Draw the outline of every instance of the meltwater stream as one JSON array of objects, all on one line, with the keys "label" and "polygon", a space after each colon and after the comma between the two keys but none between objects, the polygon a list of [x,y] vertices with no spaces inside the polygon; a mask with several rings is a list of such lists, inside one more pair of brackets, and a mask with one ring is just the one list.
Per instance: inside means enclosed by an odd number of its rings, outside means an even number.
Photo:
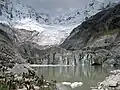
[{"label": "meltwater stream", "polygon": [[[91,87],[93,87],[97,86],[97,83],[102,81],[104,80],[106,76],[108,76],[110,71],[114,69],[112,68],[103,68],[99,66],[98,66],[82,65],[80,66],[58,66],[54,67],[56,66],[40,67],[34,67],[34,69],[38,72],[36,73],[40,76],[41,75],[43,75],[46,80],[56,80],[57,82],[58,84],[59,82],[59,89],[62,90],[91,90],[90,86]],[[68,82],[72,83],[76,82],[80,82],[84,83],[80,86],[73,88],[72,89],[69,85],[65,85],[61,84],[64,82]]]}]

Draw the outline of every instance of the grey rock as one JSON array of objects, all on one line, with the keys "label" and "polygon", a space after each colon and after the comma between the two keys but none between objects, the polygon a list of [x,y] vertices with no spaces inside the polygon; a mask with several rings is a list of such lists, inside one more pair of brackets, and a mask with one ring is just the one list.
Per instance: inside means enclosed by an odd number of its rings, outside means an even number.
[{"label": "grey rock", "polygon": [[113,67],[118,63],[114,60],[116,59],[109,58],[111,59],[108,59],[104,62],[102,66],[106,67],[110,66]]},{"label": "grey rock", "polygon": [[110,73],[116,75],[116,74],[120,74],[120,70],[113,70],[115,71],[111,71]]},{"label": "grey rock", "polygon": [[120,70],[115,70],[110,72],[112,73],[108,76],[110,77],[106,77],[106,79],[98,85],[98,90],[114,90],[112,89],[117,90],[119,90],[120,88],[120,83],[119,85],[120,79]]},{"label": "grey rock", "polygon": [[116,87],[117,85],[117,81],[109,81],[108,85],[110,86],[108,87]]},{"label": "grey rock", "polygon": [[10,72],[17,74],[29,73],[29,70],[34,70],[28,66],[30,65],[24,64],[16,64],[11,70]]},{"label": "grey rock", "polygon": [[96,53],[94,58],[93,59],[95,63],[102,65],[106,60],[106,55],[103,53]]}]

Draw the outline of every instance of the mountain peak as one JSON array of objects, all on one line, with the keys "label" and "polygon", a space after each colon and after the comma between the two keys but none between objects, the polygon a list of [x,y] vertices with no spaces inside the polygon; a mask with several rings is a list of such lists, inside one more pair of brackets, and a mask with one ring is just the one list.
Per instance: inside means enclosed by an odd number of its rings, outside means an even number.
[{"label": "mountain peak", "polygon": [[25,29],[29,31],[34,31],[35,29],[38,33],[39,32],[38,38],[42,36],[43,39],[39,40],[39,42],[36,40],[38,40],[37,38],[33,41],[36,42],[39,44],[41,43],[41,45],[50,44],[48,45],[59,44],[65,40],[65,39],[70,33],[73,28],[81,23],[93,15],[102,10],[99,10],[103,4],[104,3],[99,2],[95,0],[89,1],[87,6],[82,7],[85,9],[78,8],[76,9],[72,9],[68,12],[64,12],[60,15],[53,17],[51,17],[49,13],[44,13],[39,11],[39,12],[30,5],[26,4],[22,4],[20,0],[2,0],[0,3],[1,8],[0,9],[0,21],[9,25],[12,27],[19,29]]}]

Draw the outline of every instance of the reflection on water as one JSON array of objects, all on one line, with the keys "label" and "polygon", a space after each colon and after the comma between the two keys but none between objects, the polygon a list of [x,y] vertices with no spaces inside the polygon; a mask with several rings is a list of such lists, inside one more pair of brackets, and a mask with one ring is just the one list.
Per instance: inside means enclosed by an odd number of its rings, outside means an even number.
[{"label": "reflection on water", "polygon": [[90,90],[90,87],[93,87],[97,85],[97,82],[99,82],[104,80],[106,76],[108,76],[109,73],[112,69],[109,68],[108,70],[106,67],[106,69],[99,66],[95,67],[87,65],[80,65],[82,66],[73,67],[69,66],[71,67],[39,67],[33,68],[37,71],[38,75],[44,75],[45,79],[48,80],[57,80],[59,83],[64,82],[72,82],[72,83],[77,81],[78,83],[79,81],[83,82],[83,85],[80,87],[76,87],[78,88],[73,89],[67,86],[63,86],[65,87],[65,90]]}]

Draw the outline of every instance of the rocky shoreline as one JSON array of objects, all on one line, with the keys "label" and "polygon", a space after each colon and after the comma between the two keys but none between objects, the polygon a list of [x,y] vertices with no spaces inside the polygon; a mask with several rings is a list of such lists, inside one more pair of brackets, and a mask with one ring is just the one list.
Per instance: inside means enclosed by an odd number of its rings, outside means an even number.
[{"label": "rocky shoreline", "polygon": [[49,81],[45,80],[43,75],[40,76],[42,77],[37,76],[34,70],[33,70],[27,66],[23,64],[17,64],[19,65],[15,65],[11,70],[6,72],[5,70],[5,72],[1,72],[0,79],[0,88],[3,90],[4,87],[5,89],[6,90],[56,90],[56,81],[53,80]]},{"label": "rocky shoreline", "polygon": [[96,87],[94,87],[90,90],[120,90],[120,70],[113,70],[115,71],[111,71],[109,76],[105,78],[105,80],[99,83],[100,84]]}]

